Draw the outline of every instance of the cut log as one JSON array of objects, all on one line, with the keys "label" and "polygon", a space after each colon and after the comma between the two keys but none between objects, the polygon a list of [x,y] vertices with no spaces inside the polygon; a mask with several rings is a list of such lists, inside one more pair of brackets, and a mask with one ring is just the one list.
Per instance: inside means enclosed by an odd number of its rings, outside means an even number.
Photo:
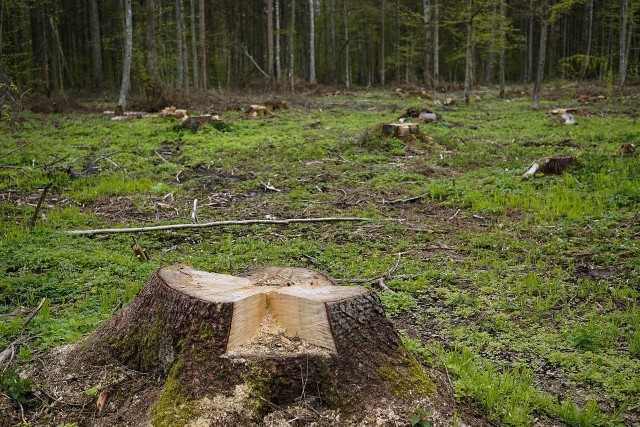
[{"label": "cut log", "polygon": [[419,125],[416,123],[393,123],[389,124],[382,124],[382,132],[383,136],[390,137],[404,137],[412,135],[416,135],[420,133],[419,130]]},{"label": "cut log", "polygon": [[205,126],[209,124],[213,123],[214,120],[219,120],[218,116],[207,115],[195,116],[184,116],[180,123],[180,127],[184,129],[188,129],[194,132],[196,132],[201,129]]},{"label": "cut log", "polygon": [[[285,408],[312,394],[320,410],[331,409],[356,418],[381,406],[409,413],[434,390],[434,385],[418,363],[404,348],[395,329],[386,317],[376,294],[368,288],[336,286],[330,278],[320,272],[299,268],[265,268],[251,271],[241,277],[197,271],[183,264],[159,269],[132,302],[88,339],[77,353],[74,363],[79,369],[115,361],[137,371],[153,373],[167,378],[157,398],[150,406],[149,417],[153,425],[175,425],[180,420],[227,420],[222,425],[247,425],[260,420],[275,408]],[[235,398],[233,407],[209,404]]]},{"label": "cut log", "polygon": [[263,105],[251,105],[247,111],[247,113],[250,117],[254,118],[259,117],[263,117],[269,115],[269,108]]},{"label": "cut log", "polygon": [[536,160],[522,176],[524,178],[528,178],[532,176],[537,172],[541,172],[545,174],[561,174],[571,166],[579,166],[580,162],[575,156],[565,156],[563,157],[553,157]]}]

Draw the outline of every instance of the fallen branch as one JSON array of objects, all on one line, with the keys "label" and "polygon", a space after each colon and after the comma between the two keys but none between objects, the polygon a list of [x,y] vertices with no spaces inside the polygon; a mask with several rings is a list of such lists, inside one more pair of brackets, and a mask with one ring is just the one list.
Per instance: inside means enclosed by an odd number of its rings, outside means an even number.
[{"label": "fallen branch", "polygon": [[156,226],[125,228],[96,229],[82,230],[71,230],[63,231],[64,234],[73,235],[86,235],[105,234],[128,233],[138,233],[168,230],[196,228],[207,228],[234,225],[251,225],[262,224],[287,225],[297,223],[343,222],[360,222],[375,221],[370,218],[348,217],[341,218],[337,217],[321,217],[319,218],[296,218],[279,220],[273,219],[233,220],[219,221],[204,223],[173,224]]},{"label": "fallen branch", "polygon": [[[20,342],[20,338],[16,338],[0,355],[0,367],[6,363],[4,362],[10,363],[15,353],[15,346]],[[20,334],[21,336],[22,333],[28,325],[38,313],[43,306],[47,298],[43,298],[38,305],[27,317],[23,323]]]},{"label": "fallen branch", "polygon": [[38,136],[10,151],[4,154],[0,155],[0,159],[1,159],[10,155],[30,145],[35,142],[42,137],[43,137],[51,133],[52,132],[45,132],[45,133]]},{"label": "fallen branch", "polygon": [[28,228],[30,229],[34,227],[36,223],[42,204],[45,198],[48,191],[52,185],[54,183],[50,182],[44,187],[44,188],[35,208],[35,210],[28,224]]},{"label": "fallen branch", "polygon": [[416,201],[425,197],[429,195],[428,193],[425,193],[420,195],[408,198],[392,200],[387,200],[383,199],[382,204],[386,204],[391,205],[401,203],[411,202]]}]

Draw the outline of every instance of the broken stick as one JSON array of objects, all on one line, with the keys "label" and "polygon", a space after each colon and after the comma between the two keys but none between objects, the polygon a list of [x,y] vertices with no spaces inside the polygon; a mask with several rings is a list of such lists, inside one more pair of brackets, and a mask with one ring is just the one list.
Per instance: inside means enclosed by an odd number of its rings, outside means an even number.
[{"label": "broken stick", "polygon": [[[15,353],[15,346],[20,342],[20,338],[16,338],[5,350],[0,353],[0,367],[6,363],[10,363],[12,358]],[[20,334],[23,332],[28,325],[38,313],[43,306],[47,298],[43,298],[38,305],[27,317],[23,323]]]},{"label": "broken stick", "polygon": [[202,223],[173,224],[156,226],[125,228],[95,229],[83,230],[71,230],[63,231],[64,234],[73,235],[86,235],[105,234],[128,233],[135,233],[192,228],[207,228],[232,225],[249,225],[264,224],[287,225],[295,223],[343,222],[361,222],[374,221],[370,218],[350,217],[322,217],[318,218],[296,218],[279,220],[271,219],[235,220],[231,220]]}]

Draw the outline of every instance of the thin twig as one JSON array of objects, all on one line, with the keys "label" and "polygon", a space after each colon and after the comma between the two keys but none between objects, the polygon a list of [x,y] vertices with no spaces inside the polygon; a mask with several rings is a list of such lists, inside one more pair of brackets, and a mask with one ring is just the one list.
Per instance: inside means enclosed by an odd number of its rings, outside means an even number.
[{"label": "thin twig", "polygon": [[42,137],[43,137],[51,133],[51,131],[49,131],[34,138],[29,141],[10,151],[4,154],[0,155],[0,159],[1,159],[10,155],[30,145],[35,142]]},{"label": "thin twig", "polygon": [[191,213],[191,221],[193,224],[197,224],[198,223],[197,214],[197,208],[198,200],[197,198],[193,200],[193,205]]},{"label": "thin twig", "polygon": [[103,160],[116,154],[120,153],[120,151],[117,151],[103,155],[99,157],[88,167],[79,174],[79,176],[81,176],[87,173],[93,169],[96,165],[98,163]]},{"label": "thin twig", "polygon": [[156,226],[125,228],[95,229],[83,230],[71,230],[63,231],[64,234],[73,235],[86,235],[105,234],[128,233],[137,233],[157,231],[196,228],[207,228],[234,225],[253,225],[262,224],[287,225],[297,223],[341,222],[360,222],[375,221],[370,218],[348,217],[341,218],[339,217],[322,217],[318,218],[297,218],[278,220],[273,219],[233,220],[220,221],[195,224],[190,223],[162,225]]},{"label": "thin twig", "polygon": [[449,221],[454,219],[459,213],[461,210],[462,209],[457,209],[457,210],[454,214],[454,215],[447,219],[449,220]]},{"label": "thin twig", "polygon": [[392,205],[395,204],[416,201],[425,197],[429,195],[428,193],[425,193],[420,195],[408,198],[392,200],[387,200],[383,199],[382,204]]},{"label": "thin twig", "polygon": [[45,198],[48,191],[52,185],[54,183],[50,182],[44,187],[44,188],[40,196],[36,206],[33,214],[28,224],[28,228],[31,229],[35,226],[42,204]]},{"label": "thin twig", "polygon": [[[16,338],[0,355],[0,366],[4,364],[8,358],[9,364],[15,353],[15,346],[19,344],[21,338]],[[43,306],[47,298],[43,298],[38,305],[27,317],[23,323],[20,334],[21,334],[32,320],[38,313]]]},{"label": "thin twig", "polygon": [[430,349],[426,347],[423,347],[425,350],[437,358],[443,366],[445,371],[446,376],[453,395],[453,402],[454,408],[456,403],[455,398],[455,389],[449,373],[448,367],[446,363],[442,357],[437,353]]}]

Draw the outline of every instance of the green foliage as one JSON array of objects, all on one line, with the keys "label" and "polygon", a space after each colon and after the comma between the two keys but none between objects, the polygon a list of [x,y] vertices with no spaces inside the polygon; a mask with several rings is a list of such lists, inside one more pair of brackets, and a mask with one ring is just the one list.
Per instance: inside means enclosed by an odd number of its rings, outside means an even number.
[{"label": "green foliage", "polygon": [[33,384],[31,379],[27,378],[22,378],[15,368],[10,368],[0,373],[0,390],[11,398],[11,399],[20,404],[24,404],[31,399],[33,390]]},{"label": "green foliage", "polygon": [[421,408],[416,408],[413,415],[410,420],[411,426],[414,427],[431,427],[431,423],[429,419],[430,415],[425,409]]}]

